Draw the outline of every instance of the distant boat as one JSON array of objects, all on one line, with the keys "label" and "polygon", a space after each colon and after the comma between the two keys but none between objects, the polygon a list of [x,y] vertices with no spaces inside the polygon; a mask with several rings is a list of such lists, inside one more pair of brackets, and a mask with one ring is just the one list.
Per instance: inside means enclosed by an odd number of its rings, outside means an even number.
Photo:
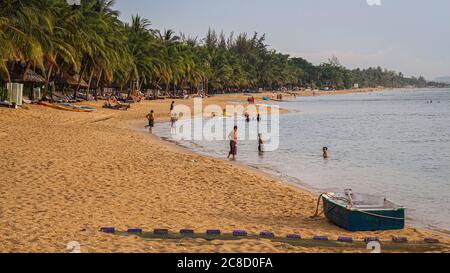
[{"label": "distant boat", "polygon": [[96,110],[95,108],[84,106],[77,106],[70,104],[52,104],[47,102],[43,102],[43,101],[39,103],[41,105],[52,108],[61,110],[77,112],[92,112]]},{"label": "distant boat", "polygon": [[350,231],[366,231],[389,230],[396,230],[404,228],[405,218],[405,208],[390,201],[383,197],[364,194],[356,194],[346,189],[344,193],[328,193],[322,194],[323,205],[325,216],[333,223],[340,227]]}]

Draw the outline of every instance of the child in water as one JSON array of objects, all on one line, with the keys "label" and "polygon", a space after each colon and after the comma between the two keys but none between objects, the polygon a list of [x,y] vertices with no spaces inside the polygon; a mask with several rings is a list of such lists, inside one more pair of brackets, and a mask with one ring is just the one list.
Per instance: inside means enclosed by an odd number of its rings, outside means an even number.
[{"label": "child in water", "polygon": [[329,158],[328,149],[327,147],[323,147],[323,155],[324,159],[328,159]]},{"label": "child in water", "polygon": [[146,117],[148,121],[149,132],[152,133],[152,129],[154,126],[154,112],[152,109],[151,112],[149,114],[148,113]]}]

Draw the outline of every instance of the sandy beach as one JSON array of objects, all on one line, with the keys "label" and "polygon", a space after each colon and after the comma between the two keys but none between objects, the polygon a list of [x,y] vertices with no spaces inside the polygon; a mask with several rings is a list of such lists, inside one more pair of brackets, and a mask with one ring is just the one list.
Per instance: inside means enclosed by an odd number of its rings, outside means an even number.
[{"label": "sandy beach", "polygon": [[[66,252],[66,244],[71,241],[80,241],[82,252],[337,252],[364,252],[366,249],[338,248],[306,248],[262,240],[216,241],[208,242],[202,239],[164,240],[147,240],[135,236],[125,237],[98,232],[100,227],[114,227],[118,229],[139,228],[146,230],[165,228],[175,231],[185,228],[190,228],[200,232],[210,229],[219,229],[228,232],[238,228],[257,234],[265,229],[281,236],[295,232],[306,238],[315,235],[326,235],[333,239],[343,235],[361,239],[368,236],[376,236],[388,241],[393,236],[406,236],[412,241],[430,237],[439,238],[446,246],[445,251],[450,251],[450,240],[444,235],[413,227],[398,231],[350,233],[331,224],[322,216],[316,219],[310,219],[316,208],[317,196],[274,179],[268,175],[235,163],[198,155],[152,136],[132,129],[140,122],[145,123],[145,115],[153,108],[158,122],[169,120],[169,99],[161,101],[147,101],[133,105],[129,111],[118,111],[101,109],[102,102],[87,102],[82,105],[97,107],[97,111],[90,113],[67,112],[36,105],[28,105],[23,108],[15,110],[0,108],[0,230],[0,252]],[[247,97],[243,95],[217,95],[204,100],[204,105],[215,104],[223,106],[232,101],[245,101]],[[375,91],[368,89],[322,92],[316,94],[337,94]],[[175,101],[192,107],[193,99]],[[310,96],[313,92],[299,92],[303,96]],[[261,101],[263,94],[257,94],[257,102]]]}]

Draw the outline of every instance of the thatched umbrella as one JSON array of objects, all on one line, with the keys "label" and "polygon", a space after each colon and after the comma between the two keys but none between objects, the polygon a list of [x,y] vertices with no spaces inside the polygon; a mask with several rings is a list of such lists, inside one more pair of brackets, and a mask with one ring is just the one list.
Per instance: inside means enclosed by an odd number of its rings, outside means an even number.
[{"label": "thatched umbrella", "polygon": [[75,75],[65,75],[64,78],[67,83],[68,84],[72,86],[78,86],[80,84],[80,86],[84,88],[88,88],[89,87],[87,83],[86,83],[82,78],[80,83],[80,77],[78,74],[73,74]]},{"label": "thatched umbrella", "polygon": [[45,83],[45,78],[31,70],[32,69],[28,69],[24,74],[23,76],[23,80],[24,82],[41,83]]},{"label": "thatched umbrella", "polygon": [[22,82],[26,85],[25,86],[29,87],[29,98],[32,99],[39,99],[41,98],[41,94],[40,90],[35,92],[34,91],[35,84],[42,84],[46,82],[45,78],[30,69],[27,69],[23,74],[18,82]]}]

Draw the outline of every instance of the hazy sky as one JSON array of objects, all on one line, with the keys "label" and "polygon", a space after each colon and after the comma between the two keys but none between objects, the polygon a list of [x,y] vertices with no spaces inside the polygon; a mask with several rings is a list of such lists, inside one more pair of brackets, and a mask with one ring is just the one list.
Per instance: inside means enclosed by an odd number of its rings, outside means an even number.
[{"label": "hazy sky", "polygon": [[[227,33],[252,32],[267,33],[267,43],[273,48],[293,56],[303,57],[316,64],[323,62],[333,55],[337,56],[343,65],[351,68],[358,67],[380,66],[403,72],[407,75],[422,75],[429,79],[450,75],[450,0],[382,0],[381,6],[369,6],[366,0],[117,0],[116,8],[120,10],[122,19],[129,21],[132,14],[138,14],[151,20],[154,28],[163,29],[174,29],[177,33],[182,32],[189,36],[203,38],[209,27]],[[369,0],[369,2],[376,2],[381,0]]]}]

